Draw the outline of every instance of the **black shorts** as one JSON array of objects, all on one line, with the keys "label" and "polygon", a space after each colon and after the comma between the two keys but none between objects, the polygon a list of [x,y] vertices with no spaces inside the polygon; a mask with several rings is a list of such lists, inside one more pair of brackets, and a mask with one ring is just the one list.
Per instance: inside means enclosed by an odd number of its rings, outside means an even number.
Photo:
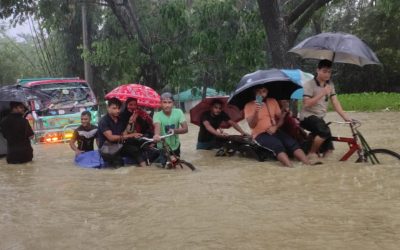
[{"label": "black shorts", "polygon": [[303,121],[300,121],[300,126],[307,130],[311,132],[311,134],[320,136],[322,138],[326,139],[324,143],[321,145],[320,152],[322,153],[327,151],[328,150],[332,150],[334,149],[333,144],[331,137],[331,131],[328,125],[327,125],[323,119],[313,115],[306,118],[305,117]]},{"label": "black shorts", "polygon": [[274,134],[273,135],[266,133],[267,132],[258,135],[255,139],[261,146],[273,152],[275,156],[282,152],[285,152],[291,154],[296,150],[301,148],[300,147],[299,145],[295,140],[285,133],[279,130]]}]

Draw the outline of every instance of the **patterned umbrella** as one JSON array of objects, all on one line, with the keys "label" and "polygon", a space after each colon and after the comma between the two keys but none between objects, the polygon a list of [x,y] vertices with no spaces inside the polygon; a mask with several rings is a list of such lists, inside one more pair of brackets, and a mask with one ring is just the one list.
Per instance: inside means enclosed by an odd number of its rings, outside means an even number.
[{"label": "patterned umbrella", "polygon": [[[229,116],[232,121],[237,122],[243,119],[244,119],[244,115],[242,111],[240,111],[237,107],[233,105],[227,104],[228,96],[221,96],[217,97],[209,97],[204,99],[190,110],[190,122],[196,125],[200,126],[202,114],[206,111],[210,111],[213,101],[217,99],[222,101],[223,105],[223,111]],[[222,122],[220,127],[223,128],[229,128],[230,124],[226,122]]]},{"label": "patterned umbrella", "polygon": [[152,108],[156,108],[160,107],[160,95],[156,91],[149,87],[144,85],[138,84],[124,84],[126,85],[121,85],[114,89],[110,92],[105,95],[105,98],[108,100],[114,97],[122,101],[126,101],[127,98],[133,98],[137,99],[139,106]]}]

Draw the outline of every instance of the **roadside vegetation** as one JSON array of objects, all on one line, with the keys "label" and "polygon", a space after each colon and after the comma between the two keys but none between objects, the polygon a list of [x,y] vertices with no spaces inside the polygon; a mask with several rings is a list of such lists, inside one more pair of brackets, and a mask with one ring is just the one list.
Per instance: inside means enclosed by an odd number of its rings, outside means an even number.
[{"label": "roadside vegetation", "polygon": [[339,94],[338,97],[345,111],[388,111],[400,111],[400,93],[372,92],[367,93],[345,94]]}]

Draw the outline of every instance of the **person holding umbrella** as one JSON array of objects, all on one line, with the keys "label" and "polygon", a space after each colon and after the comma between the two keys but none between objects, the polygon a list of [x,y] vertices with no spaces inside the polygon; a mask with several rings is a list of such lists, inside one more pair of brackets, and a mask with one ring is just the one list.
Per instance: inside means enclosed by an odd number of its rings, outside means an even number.
[{"label": "person holding umbrella", "polygon": [[11,113],[8,114],[1,122],[0,126],[4,136],[7,141],[7,146],[8,150],[6,159],[8,164],[19,164],[28,162],[32,161],[33,157],[33,149],[31,145],[30,140],[34,137],[34,133],[28,121],[23,117],[26,110],[25,105],[21,102],[17,102],[11,101],[10,104]]},{"label": "person holding umbrella", "polygon": [[220,128],[222,122],[227,122],[231,126],[235,128],[242,136],[248,135],[236,122],[232,121],[228,114],[223,111],[223,104],[222,100],[218,99],[214,99],[211,104],[210,110],[202,113],[201,118],[200,129],[198,134],[198,138],[197,142],[196,149],[201,149],[208,150],[217,148],[221,147],[223,143],[229,135]]},{"label": "person holding umbrella", "polygon": [[334,148],[331,139],[331,132],[329,127],[323,119],[327,113],[328,101],[331,100],[334,110],[346,121],[351,121],[351,119],[344,111],[338,99],[337,98],[334,86],[331,80],[332,69],[332,61],[324,59],[324,60],[319,61],[315,78],[304,83],[303,106],[300,115],[300,125],[305,129],[309,131],[315,136],[307,156],[310,160],[318,157],[319,153],[323,153],[324,157],[329,155]]},{"label": "person holding umbrella", "polygon": [[331,80],[331,71],[332,63],[344,63],[356,65],[363,67],[365,65],[380,65],[381,63],[375,54],[364,41],[354,35],[340,32],[336,33],[332,32],[325,32],[307,38],[288,51],[297,54],[304,59],[316,59],[320,60],[317,70],[317,74],[315,78],[305,83],[304,88],[303,108],[300,115],[301,126],[310,131],[316,135],[308,155],[309,158],[317,157],[320,152],[324,153],[324,157],[328,155],[333,151],[333,145],[329,138],[331,135],[329,127],[325,123],[323,118],[326,114],[329,99],[330,99],[336,112],[346,121],[352,121],[343,110],[336,96],[335,89]]},{"label": "person holding umbrella", "polygon": [[270,150],[283,165],[291,168],[293,165],[287,153],[287,151],[295,156],[299,160],[305,164],[309,165],[310,163],[305,154],[296,141],[279,129],[282,125],[285,117],[285,112],[281,112],[279,105],[276,99],[272,98],[267,98],[269,91],[267,87],[262,85],[254,87],[255,100],[251,101],[246,104],[244,109],[245,117],[252,131],[252,135],[256,142],[266,149]]}]

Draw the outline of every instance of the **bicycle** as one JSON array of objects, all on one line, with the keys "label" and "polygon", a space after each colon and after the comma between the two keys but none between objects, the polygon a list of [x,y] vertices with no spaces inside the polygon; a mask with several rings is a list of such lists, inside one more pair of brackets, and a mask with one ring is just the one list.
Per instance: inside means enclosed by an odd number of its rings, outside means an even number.
[{"label": "bicycle", "polygon": [[[161,163],[164,168],[169,169],[177,169],[179,166],[182,170],[183,169],[189,168],[190,170],[195,171],[196,169],[193,164],[182,159],[177,155],[174,152],[168,144],[166,143],[165,138],[172,136],[175,133],[171,133],[160,137],[161,139],[160,143],[161,141],[162,148],[160,149],[156,148],[158,147],[153,147],[155,142],[153,138],[141,137],[141,139],[145,141],[141,146],[141,149],[146,152],[146,151],[155,150],[153,149],[160,151],[160,154],[165,157],[164,158]],[[151,166],[151,161],[150,163],[149,158],[148,155],[146,161],[148,166]]]},{"label": "bicycle", "polygon": [[356,151],[358,155],[356,162],[370,162],[373,164],[396,163],[400,163],[400,154],[388,149],[378,148],[372,149],[367,142],[365,138],[358,129],[361,125],[361,121],[354,120],[350,122],[343,122],[335,121],[327,123],[328,126],[333,123],[340,124],[348,124],[352,133],[352,137],[346,137],[332,136],[332,141],[337,142],[344,142],[348,144],[349,148],[347,152],[340,158],[340,161],[345,161],[349,159]]}]

